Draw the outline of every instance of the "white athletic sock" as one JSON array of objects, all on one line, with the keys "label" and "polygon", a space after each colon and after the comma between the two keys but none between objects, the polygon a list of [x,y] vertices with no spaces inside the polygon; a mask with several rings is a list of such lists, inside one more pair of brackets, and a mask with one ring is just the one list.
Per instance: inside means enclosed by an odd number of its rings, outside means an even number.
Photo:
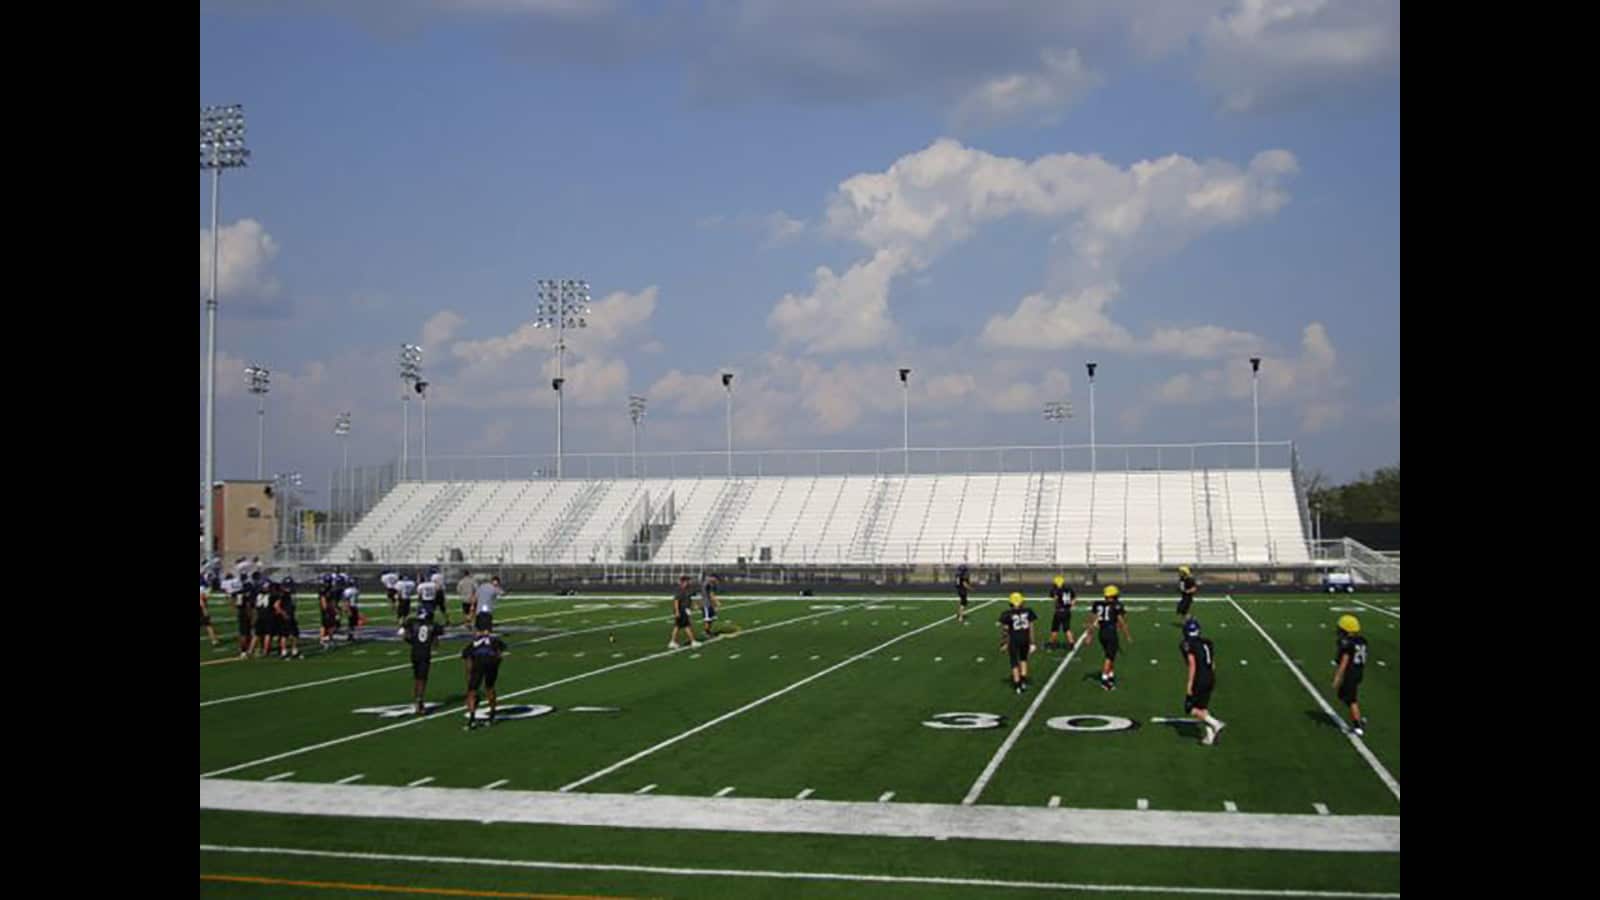
[{"label": "white athletic sock", "polygon": [[1225,723],[1211,715],[1207,713],[1203,720],[1209,725],[1214,728],[1219,729],[1224,726]]}]

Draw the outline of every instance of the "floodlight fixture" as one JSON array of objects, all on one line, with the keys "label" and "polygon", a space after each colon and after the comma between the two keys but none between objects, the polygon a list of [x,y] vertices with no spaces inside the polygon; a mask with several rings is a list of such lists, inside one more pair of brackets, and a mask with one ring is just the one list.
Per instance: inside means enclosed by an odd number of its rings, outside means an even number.
[{"label": "floodlight fixture", "polygon": [[536,283],[538,299],[534,327],[554,330],[556,334],[555,348],[558,362],[557,377],[552,385],[557,392],[557,430],[556,477],[561,479],[563,470],[563,396],[560,385],[564,378],[564,355],[566,348],[566,329],[587,329],[592,310],[590,303],[591,295],[589,281],[581,279],[538,279]]}]

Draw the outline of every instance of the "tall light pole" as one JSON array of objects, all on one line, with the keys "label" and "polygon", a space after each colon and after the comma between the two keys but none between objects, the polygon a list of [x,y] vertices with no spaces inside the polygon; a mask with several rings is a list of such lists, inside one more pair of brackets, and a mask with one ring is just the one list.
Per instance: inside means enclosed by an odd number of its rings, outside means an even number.
[{"label": "tall light pole", "polygon": [[215,384],[218,259],[219,254],[218,227],[221,170],[247,166],[250,151],[244,146],[245,122],[242,105],[204,107],[200,109],[200,170],[212,170],[211,233],[213,237],[207,302],[207,358],[205,384],[204,501],[204,529],[207,554],[216,552],[214,495],[215,469]]},{"label": "tall light pole", "polygon": [[1259,472],[1260,466],[1259,405],[1259,370],[1261,361],[1261,357],[1250,357],[1250,362],[1252,369],[1252,398],[1254,429],[1254,447],[1255,467]]},{"label": "tall light pole", "polygon": [[1086,365],[1089,383],[1090,411],[1091,472],[1097,472],[1095,425],[1095,373],[1098,363],[1089,361]]},{"label": "tall light pole", "polygon": [[260,366],[249,366],[244,369],[247,380],[249,392],[258,397],[258,457],[256,477],[258,481],[265,479],[264,458],[264,397],[269,392],[270,378],[270,371]]},{"label": "tall light pole", "polygon": [[632,477],[638,477],[637,455],[638,449],[638,433],[640,423],[645,414],[647,400],[644,396],[636,395],[630,395],[628,399],[628,406],[630,418],[632,422]]},{"label": "tall light pole", "polygon": [[569,328],[587,328],[587,317],[591,314],[589,282],[579,279],[539,279],[537,283],[539,300],[535,324],[535,328],[551,328],[557,332],[556,347],[559,371],[551,384],[557,395],[557,433],[556,478],[561,479],[563,472],[563,402],[565,330]]},{"label": "tall light pole", "polygon": [[721,374],[721,382],[725,389],[727,400],[726,426],[727,434],[727,463],[728,475],[731,479],[733,472],[732,399],[732,390],[731,386],[734,376],[732,372],[724,371]]},{"label": "tall light pole", "polygon": [[423,481],[428,481],[428,446],[427,442],[428,432],[427,403],[427,390],[431,383],[419,379],[414,386],[415,391],[421,397],[422,427],[422,456],[421,477]]},{"label": "tall light pole", "polygon": [[422,348],[412,344],[403,344],[398,357],[399,372],[404,386],[402,390],[403,427],[400,481],[409,477],[409,399],[410,391],[420,378]]},{"label": "tall light pole", "polygon": [[343,450],[343,456],[341,470],[341,479],[344,489],[344,522],[348,525],[351,494],[349,481],[348,454],[349,437],[351,428],[351,415],[348,411],[338,414],[333,434],[340,438]]},{"label": "tall light pole", "polygon": [[906,367],[898,367],[898,375],[902,386],[903,404],[903,436],[904,458],[904,475],[909,476],[909,421],[908,376],[913,369]]},{"label": "tall light pole", "polygon": [[1061,455],[1061,470],[1065,472],[1064,437],[1064,431],[1065,421],[1072,416],[1072,407],[1070,401],[1049,401],[1043,405],[1043,418],[1058,423],[1058,445]]}]

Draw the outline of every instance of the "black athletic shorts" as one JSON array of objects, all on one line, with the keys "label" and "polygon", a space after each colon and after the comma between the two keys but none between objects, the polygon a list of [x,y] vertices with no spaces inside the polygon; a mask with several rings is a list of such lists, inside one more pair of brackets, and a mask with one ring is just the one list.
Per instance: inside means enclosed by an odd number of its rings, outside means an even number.
[{"label": "black athletic shorts", "polygon": [[411,605],[410,599],[402,598],[398,600],[398,617],[402,620],[409,614]]},{"label": "black athletic shorts", "polygon": [[282,637],[298,637],[299,631],[299,627],[296,617],[292,614],[278,620],[278,629],[277,634]]},{"label": "black athletic shorts", "polygon": [[461,605],[463,617],[466,618],[470,616],[472,611],[472,601],[463,601]]},{"label": "black athletic shorts", "polygon": [[249,635],[252,630],[252,616],[249,607],[239,607],[236,613],[238,630],[241,635]]},{"label": "black athletic shorts", "polygon": [[686,607],[676,613],[675,622],[675,627],[680,628],[688,628],[692,627],[689,611]]},{"label": "black athletic shorts", "polygon": [[1099,641],[1104,651],[1106,658],[1115,661],[1119,648],[1119,636],[1114,628],[1109,629],[1103,628],[1099,632]]},{"label": "black athletic shorts", "polygon": [[1191,713],[1195,709],[1209,709],[1211,696],[1214,686],[1214,679],[1201,680],[1197,676],[1194,688],[1194,692],[1186,696],[1184,707],[1186,713]]},{"label": "black athletic shorts", "polygon": [[359,613],[357,608],[349,609],[347,622],[348,628],[352,631],[358,627],[359,621]]},{"label": "black athletic shorts", "polygon": [[1344,703],[1349,704],[1358,702],[1358,691],[1361,679],[1359,677],[1352,679],[1348,670],[1338,689],[1338,697]]},{"label": "black athletic shorts", "polygon": [[489,689],[493,689],[497,682],[499,662],[485,663],[478,662],[473,664],[468,687],[469,691],[477,690],[480,686]]},{"label": "black athletic shorts", "polygon": [[1016,666],[1021,662],[1027,661],[1029,657],[1030,643],[1026,638],[1018,640],[1014,638],[1009,641],[1008,650],[1012,666]]},{"label": "black athletic shorts", "polygon": [[431,658],[425,657],[417,657],[413,656],[411,663],[414,679],[419,680],[427,680],[431,663]]},{"label": "black athletic shorts", "polygon": [[336,609],[323,609],[321,617],[321,622],[323,627],[329,629],[334,629],[338,627],[338,613]]},{"label": "black athletic shorts", "polygon": [[268,608],[258,608],[254,617],[254,635],[261,637],[268,637],[274,634],[274,623],[277,616]]},{"label": "black athletic shorts", "polygon": [[200,619],[199,626],[202,627],[207,626],[211,624],[211,619],[207,611],[203,609],[200,612]]},{"label": "black athletic shorts", "polygon": [[474,622],[475,629],[479,631],[487,631],[492,630],[493,622],[493,616],[491,612],[479,612],[476,616]]},{"label": "black athletic shorts", "polygon": [[961,587],[957,587],[958,595],[958,601],[960,605],[964,606],[968,605],[968,589]]},{"label": "black athletic shorts", "polygon": [[1176,609],[1177,615],[1186,615],[1191,607],[1193,600],[1192,595],[1185,595],[1179,599]]},{"label": "black athletic shorts", "polygon": [[1070,630],[1070,609],[1053,613],[1051,628],[1051,632],[1064,632]]}]

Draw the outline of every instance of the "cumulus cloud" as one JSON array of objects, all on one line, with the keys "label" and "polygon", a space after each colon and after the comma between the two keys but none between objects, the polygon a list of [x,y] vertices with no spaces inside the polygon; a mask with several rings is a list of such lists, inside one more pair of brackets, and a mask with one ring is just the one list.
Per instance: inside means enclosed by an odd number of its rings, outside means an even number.
[{"label": "cumulus cloud", "polygon": [[1101,77],[1087,67],[1077,50],[1046,49],[1040,53],[1040,66],[1035,70],[1009,73],[988,80],[967,91],[956,103],[951,113],[952,124],[959,128],[984,127],[1028,118],[1039,124],[1053,124],[1060,120],[1062,113],[1101,83]]},{"label": "cumulus cloud", "polygon": [[443,310],[424,322],[421,333],[421,345],[425,348],[434,348],[443,346],[455,333],[461,324],[466,321],[463,317],[451,310]]},{"label": "cumulus cloud", "polygon": [[[220,228],[217,243],[219,297],[259,305],[278,296],[281,286],[269,270],[269,265],[278,253],[278,245],[260,222],[251,218],[245,218]],[[203,298],[208,293],[212,262],[212,237],[210,229],[203,227],[200,231],[200,265],[199,280],[200,294]]]},{"label": "cumulus cloud", "polygon": [[768,326],[778,334],[781,344],[801,344],[808,352],[822,353],[859,350],[882,346],[891,338],[893,331],[888,308],[889,285],[893,278],[907,269],[912,261],[904,251],[884,248],[868,259],[851,266],[843,275],[837,275],[827,266],[818,267],[813,274],[813,289],[807,294],[787,294],[778,301],[768,318]]},{"label": "cumulus cloud", "polygon": [[1153,353],[1192,359],[1243,358],[1262,349],[1263,341],[1260,336],[1247,332],[1237,331],[1213,325],[1205,325],[1191,328],[1162,328],[1155,331],[1144,348]]},{"label": "cumulus cloud", "polygon": [[1211,18],[1200,37],[1204,56],[1200,76],[1218,92],[1225,110],[1243,112],[1328,90],[1393,75],[1399,69],[1399,0],[1240,0],[1232,8]]},{"label": "cumulus cloud", "polygon": [[[1263,405],[1293,406],[1299,414],[1299,428],[1311,434],[1343,422],[1348,407],[1343,393],[1350,380],[1339,367],[1337,352],[1324,324],[1312,321],[1302,330],[1299,351],[1293,355],[1263,353],[1260,374],[1260,397]],[[1252,375],[1249,365],[1241,358],[1211,369],[1175,375],[1158,385],[1148,399],[1158,405],[1208,405],[1220,402],[1233,402],[1251,396]]]}]

